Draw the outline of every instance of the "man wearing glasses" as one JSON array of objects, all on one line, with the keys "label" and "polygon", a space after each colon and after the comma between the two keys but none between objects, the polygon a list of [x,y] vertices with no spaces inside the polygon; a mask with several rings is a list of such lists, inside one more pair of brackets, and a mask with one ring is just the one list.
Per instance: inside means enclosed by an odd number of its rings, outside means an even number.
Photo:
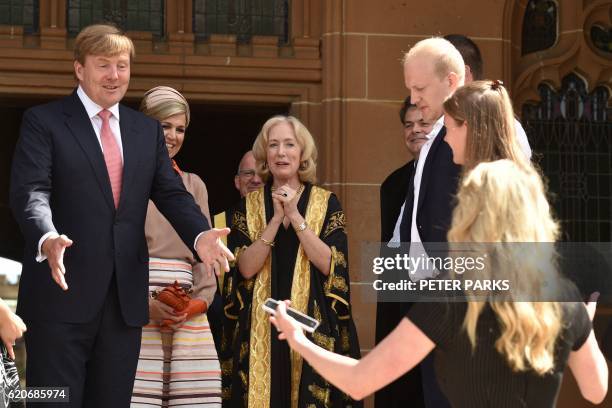
[{"label": "man wearing glasses", "polygon": [[248,193],[256,190],[263,186],[263,181],[257,173],[256,170],[256,162],[252,151],[250,149],[243,157],[240,162],[238,171],[234,178],[234,182],[236,189],[240,192],[241,198],[245,197]]}]

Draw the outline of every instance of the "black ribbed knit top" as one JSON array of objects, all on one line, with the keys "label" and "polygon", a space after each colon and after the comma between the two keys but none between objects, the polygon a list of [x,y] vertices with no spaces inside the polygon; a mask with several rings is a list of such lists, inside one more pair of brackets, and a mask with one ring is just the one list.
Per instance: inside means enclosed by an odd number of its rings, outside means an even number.
[{"label": "black ribbed knit top", "polygon": [[584,306],[578,303],[563,303],[563,329],[556,343],[555,366],[551,373],[541,376],[532,371],[522,372],[513,372],[504,356],[495,349],[495,343],[500,335],[500,327],[494,312],[488,304],[483,310],[477,325],[477,345],[473,350],[466,332],[462,326],[467,308],[467,303],[415,303],[406,316],[429,338],[437,345],[434,350],[436,377],[440,387],[454,408],[470,408],[493,407],[497,408],[532,407],[542,408],[555,406],[563,375],[570,351],[577,350],[584,344],[591,330],[591,324]]}]

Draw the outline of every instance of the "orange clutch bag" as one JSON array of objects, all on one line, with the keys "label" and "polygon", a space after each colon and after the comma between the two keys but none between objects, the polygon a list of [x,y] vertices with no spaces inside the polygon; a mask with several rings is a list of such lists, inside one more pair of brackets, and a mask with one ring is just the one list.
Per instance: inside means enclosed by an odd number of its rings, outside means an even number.
[{"label": "orange clutch bag", "polygon": [[[183,314],[187,313],[187,320],[195,316],[207,312],[207,304],[203,301],[199,299],[192,299],[188,292],[187,292],[175,281],[172,285],[165,288],[159,292],[156,291],[152,293],[153,298],[173,308],[175,313]],[[169,326],[175,322],[166,319],[162,323],[162,325]]]}]

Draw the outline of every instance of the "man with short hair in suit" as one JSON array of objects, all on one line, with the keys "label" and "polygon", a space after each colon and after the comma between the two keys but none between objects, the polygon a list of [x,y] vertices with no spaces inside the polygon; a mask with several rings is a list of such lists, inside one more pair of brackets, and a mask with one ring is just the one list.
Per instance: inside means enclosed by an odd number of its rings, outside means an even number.
[{"label": "man with short hair in suit", "polygon": [[[420,41],[408,51],[404,59],[404,76],[406,88],[410,91],[411,101],[420,110],[424,120],[433,122],[432,137],[422,146],[414,175],[413,183],[408,186],[405,203],[405,207],[400,224],[400,236],[402,242],[410,242],[411,248],[423,245],[427,250],[427,243],[447,242],[447,232],[450,227],[454,202],[461,167],[453,162],[452,150],[445,140],[446,130],[444,126],[443,103],[450,96],[464,83],[465,65],[460,53],[451,43],[444,39],[436,37]],[[433,364],[433,353],[421,362],[421,369],[425,406],[439,408],[449,407],[449,403],[437,385]],[[432,276],[420,275],[419,278],[427,278]]]},{"label": "man with short hair in suit", "polygon": [[[382,183],[380,191],[381,223],[381,241],[384,246],[387,242],[394,243],[400,243],[400,225],[405,206],[406,195],[409,183],[414,178],[414,174],[421,147],[427,140],[433,124],[424,120],[420,111],[416,106],[410,103],[410,97],[406,97],[399,113],[401,123],[403,128],[404,142],[412,158],[408,163],[392,172]],[[375,396],[375,407],[388,408],[411,406],[416,408],[424,406],[420,370],[411,371],[377,392]],[[380,342],[396,327],[405,315],[407,305],[397,302],[389,302],[381,301],[377,303],[376,326],[376,344]]]},{"label": "man with short hair in suit", "polygon": [[25,113],[12,165],[10,199],[13,212],[25,237],[26,247],[18,300],[18,313],[26,320],[27,385],[41,387],[69,387],[70,404],[56,404],[62,407],[124,407],[129,405],[139,353],[142,326],[148,323],[148,254],[144,228],[148,199],[152,200],[174,227],[184,241],[209,268],[228,270],[228,260],[234,257],[219,240],[230,230],[211,230],[201,211],[172,168],[160,123],[119,103],[128,89],[134,47],[130,39],[113,26],[102,24],[85,27],[75,39],[74,71],[79,85],[72,94],[60,100],[32,108]]}]

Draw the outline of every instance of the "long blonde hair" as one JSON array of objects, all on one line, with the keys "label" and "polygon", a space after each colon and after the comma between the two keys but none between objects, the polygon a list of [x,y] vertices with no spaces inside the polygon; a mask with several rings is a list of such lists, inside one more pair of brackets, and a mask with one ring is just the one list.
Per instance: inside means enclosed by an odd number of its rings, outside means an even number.
[{"label": "long blonde hair", "polygon": [[[559,228],[551,213],[542,179],[534,168],[508,160],[499,160],[480,164],[464,176],[457,196],[458,203],[453,213],[453,221],[447,237],[450,243],[550,243],[548,253],[535,255],[512,253],[513,245],[507,245],[505,256],[498,254],[488,259],[498,259],[497,264],[491,264],[477,275],[479,279],[489,279],[502,263],[504,277],[510,280],[513,292],[537,296],[544,280],[553,281],[558,277],[555,255],[552,243],[558,238]],[[505,356],[511,368],[517,372],[532,369],[541,376],[554,368],[554,347],[562,326],[562,309],[558,302],[515,301],[511,292],[505,301],[469,301],[463,325],[474,349],[476,345],[476,329],[479,317],[486,304],[490,304],[500,324],[501,334],[495,344],[497,351]],[[537,248],[532,244],[525,244],[520,251]]]},{"label": "long blonde hair", "polygon": [[458,89],[444,104],[444,110],[459,126],[467,121],[467,134],[465,152],[465,162],[463,166],[464,174],[481,162],[508,159],[524,165],[528,162],[517,141],[515,133],[514,115],[511,101],[506,90],[499,81],[485,80],[487,81],[475,81]]}]

